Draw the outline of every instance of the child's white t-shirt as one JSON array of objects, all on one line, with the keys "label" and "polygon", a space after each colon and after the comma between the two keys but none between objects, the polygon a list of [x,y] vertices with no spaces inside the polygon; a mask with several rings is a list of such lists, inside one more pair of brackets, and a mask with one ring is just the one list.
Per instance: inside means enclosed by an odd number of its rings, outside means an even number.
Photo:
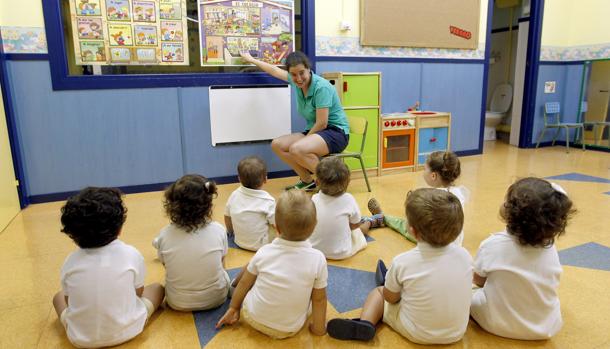
[{"label": "child's white t-shirt", "polygon": [[446,344],[455,342],[461,339],[465,332],[469,321],[469,313],[471,294],[472,272],[472,259],[469,253],[462,247],[452,243],[444,247],[436,248],[425,242],[419,241],[416,247],[395,257],[386,275],[385,288],[392,292],[400,292],[400,319],[403,326],[418,343],[427,344]]},{"label": "child's white t-shirt", "polygon": [[136,289],[143,286],[145,275],[145,266],[143,257],[135,248],[117,239],[105,246],[97,248],[78,249],[68,256],[61,270],[61,283],[63,291],[68,298],[68,306],[64,315],[67,325],[67,335],[71,343],[80,347],[100,347],[111,346],[125,342],[142,332],[147,318],[147,310],[145,304],[136,294]]},{"label": "child's white t-shirt", "polygon": [[[455,195],[459,200],[461,204],[463,210],[465,209],[465,205],[468,201],[470,196],[470,192],[465,186],[459,185],[461,186],[451,186],[447,188],[440,188],[438,189],[446,190]],[[453,243],[459,246],[463,246],[464,233],[463,229]]]},{"label": "child's white t-shirt", "polygon": [[228,249],[227,235],[224,226],[216,222],[212,222],[190,233],[174,224],[170,224],[163,228],[158,237],[154,239],[153,245],[158,251],[158,258],[165,265],[166,273],[166,299],[170,306],[176,309],[183,310],[205,309],[216,305],[226,299],[229,286],[227,280],[226,272],[223,267],[222,260],[227,253]]},{"label": "child's white t-shirt", "polygon": [[270,225],[275,225],[275,199],[265,191],[252,189],[241,186],[231,193],[225,208],[225,216],[231,217],[235,239],[235,243],[242,248],[255,251],[269,242],[269,233]]},{"label": "child's white t-shirt", "polygon": [[244,299],[243,305],[255,321],[276,330],[287,332],[295,332],[302,328],[307,318],[311,300],[311,293],[314,288],[321,289],[327,286],[328,273],[326,260],[321,252],[312,248],[308,241],[292,241],[276,238],[273,242],[260,248],[250,261],[247,267],[248,272],[257,276],[255,283]]},{"label": "child's white t-shirt", "polygon": [[350,223],[355,224],[360,222],[361,218],[360,210],[354,198],[351,194],[347,193],[335,197],[319,192],[312,197],[317,213],[317,224],[309,240],[313,247],[323,252],[326,257],[330,259],[343,259],[349,257],[353,254]]},{"label": "child's white t-shirt", "polygon": [[481,243],[474,264],[474,272],[487,279],[484,286],[472,296],[471,316],[486,330],[500,336],[518,339],[531,340],[548,339],[558,332],[562,326],[559,297],[557,292],[562,271],[557,251],[554,245],[548,248],[541,248],[521,245],[516,237],[506,232],[500,232],[489,237]]}]

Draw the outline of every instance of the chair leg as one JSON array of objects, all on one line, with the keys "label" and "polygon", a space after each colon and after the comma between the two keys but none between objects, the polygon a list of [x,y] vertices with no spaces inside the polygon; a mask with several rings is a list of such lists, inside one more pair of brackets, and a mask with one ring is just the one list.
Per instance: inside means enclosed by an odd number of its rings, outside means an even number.
[{"label": "chair leg", "polygon": [[[555,144],[556,139],[558,136],[560,132],[561,128],[559,127],[557,127],[557,131],[556,131],[552,141],[552,146],[556,145]],[[569,135],[566,135],[566,139],[567,137]]]},{"label": "chair leg", "polygon": [[[569,129],[568,127],[564,127],[566,136],[566,152],[569,153]],[[559,129],[558,130],[559,132]]]},{"label": "chair leg", "polygon": [[541,141],[544,135],[547,128],[545,127],[544,127],[538,139],[537,143],[536,148],[538,148]]},{"label": "chair leg", "polygon": [[580,130],[580,134],[582,135],[580,138],[581,143],[582,147],[582,150],[585,151],[584,133],[584,125],[577,130]]},{"label": "chair leg", "polygon": [[363,160],[361,156],[358,157],[358,158],[360,162],[363,173],[367,187],[368,191],[371,192],[370,184],[369,183],[368,178],[364,164]]}]

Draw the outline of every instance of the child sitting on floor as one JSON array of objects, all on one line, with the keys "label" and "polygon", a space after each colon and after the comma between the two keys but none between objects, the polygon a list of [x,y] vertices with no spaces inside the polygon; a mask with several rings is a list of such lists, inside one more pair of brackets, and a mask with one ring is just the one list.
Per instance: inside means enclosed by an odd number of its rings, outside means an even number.
[{"label": "child sitting on floor", "polygon": [[316,224],[316,208],[305,192],[297,190],[290,190],[281,194],[276,207],[276,220],[278,237],[271,243],[260,248],[249,262],[236,288],[229,308],[216,325],[217,328],[235,323],[241,318],[253,328],[273,338],[280,339],[294,336],[307,322],[308,315],[311,310],[313,320],[308,329],[315,335],[323,335],[327,332],[325,327],[327,302],[326,291],[328,273],[326,261],[323,254],[312,247],[308,240]]},{"label": "child sitting on floor", "polygon": [[316,206],[317,218],[317,224],[312,235],[309,239],[313,247],[323,252],[326,258],[338,260],[348,258],[367,247],[366,236],[372,221],[361,222],[360,210],[353,196],[346,192],[350,179],[350,172],[343,160],[337,157],[326,157],[320,161],[316,169],[316,179],[320,192],[312,196],[312,200]]},{"label": "child sitting on floor", "polygon": [[165,192],[164,207],[171,223],[162,229],[153,242],[159,259],[164,264],[166,271],[166,302],[173,309],[183,311],[204,310],[214,308],[224,303],[228,297],[230,286],[229,276],[224,268],[224,258],[228,250],[227,234],[224,227],[211,219],[213,200],[217,195],[216,183],[200,175],[192,174],[184,176],[168,187]]},{"label": "child sitting on floor", "polygon": [[463,224],[463,213],[458,198],[448,192],[430,188],[422,188],[409,193],[405,205],[410,232],[418,242],[416,247],[395,257],[385,279],[385,286],[376,288],[370,292],[365,302],[359,319],[333,319],[328,324],[328,334],[334,338],[341,339],[369,340],[374,338],[376,331],[375,325],[381,320],[410,341],[421,344],[449,344],[460,340],[464,334],[468,324],[471,293],[472,258],[465,249],[452,243],[460,232]]},{"label": "child sitting on floor", "polygon": [[275,199],[265,191],[261,189],[263,185],[267,180],[267,171],[265,162],[257,156],[250,156],[241,160],[238,165],[238,176],[241,186],[230,195],[225,208],[225,225],[229,234],[234,234],[235,242],[239,247],[248,250],[255,251],[272,240],[275,234],[274,229]]},{"label": "child sitting on floor", "polygon": [[491,236],[481,243],[474,264],[474,283],[481,288],[474,293],[472,299],[471,314],[474,319],[483,329],[497,335],[514,339],[533,340],[547,339],[555,335],[562,327],[562,320],[558,290],[562,269],[557,250],[554,244],[555,238],[565,232],[566,225],[575,211],[565,191],[557,185],[538,178],[530,178],[520,179],[509,188],[503,205],[500,210],[500,215],[506,223],[506,230]]},{"label": "child sitting on floor", "polygon": [[[470,194],[469,190],[463,186],[455,186],[454,182],[459,176],[461,172],[460,163],[459,159],[456,154],[450,151],[437,151],[430,154],[425,163],[423,177],[426,182],[429,186],[450,192],[458,198],[463,208],[469,198]],[[416,239],[410,234],[406,228],[408,223],[401,217],[388,216],[383,214],[380,204],[374,197],[368,201],[368,208],[373,216],[366,219],[372,219],[378,222],[384,222],[373,224],[373,228],[384,225],[398,232],[410,241],[415,243]],[[461,247],[464,237],[463,230],[457,237],[454,242]]]},{"label": "child sitting on floor", "polygon": [[62,232],[66,233],[80,248],[68,256],[61,270],[61,279],[62,291],[56,294],[53,300],[54,307],[71,343],[75,346],[83,348],[94,348],[118,345],[133,338],[142,332],[147,321],[163,300],[164,288],[157,283],[144,287],[145,271],[144,259],[138,250],[118,239],[126,217],[126,210],[119,189],[87,187],[68,199],[61,211]]}]

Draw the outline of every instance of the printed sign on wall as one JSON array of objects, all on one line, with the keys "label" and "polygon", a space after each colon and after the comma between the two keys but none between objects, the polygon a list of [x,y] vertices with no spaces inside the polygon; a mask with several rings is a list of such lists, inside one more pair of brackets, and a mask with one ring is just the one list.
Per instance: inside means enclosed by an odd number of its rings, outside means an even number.
[{"label": "printed sign on wall", "polygon": [[70,0],[71,20],[76,64],[87,65],[112,65],[116,64],[143,65],[189,65],[187,35],[183,32],[187,29],[186,6],[186,0]]},{"label": "printed sign on wall", "polygon": [[240,56],[240,51],[247,50],[254,57],[271,64],[277,65],[281,64],[288,54],[294,51],[294,0],[229,1],[225,0],[199,0],[198,8],[199,14],[201,53],[201,66],[236,65],[247,65]]}]

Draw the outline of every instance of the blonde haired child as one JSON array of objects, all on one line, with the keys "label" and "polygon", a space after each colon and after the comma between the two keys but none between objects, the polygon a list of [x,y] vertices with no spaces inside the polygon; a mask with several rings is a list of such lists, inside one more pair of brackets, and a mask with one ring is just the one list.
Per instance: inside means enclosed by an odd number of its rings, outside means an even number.
[{"label": "blonde haired child", "polygon": [[557,185],[542,179],[530,177],[518,180],[509,187],[504,203],[500,210],[500,215],[506,223],[506,230],[491,236],[481,243],[474,264],[474,283],[481,288],[474,293],[472,299],[471,314],[474,319],[483,329],[497,335],[514,339],[533,340],[547,339],[555,335],[562,327],[562,320],[559,298],[557,293],[562,269],[557,250],[554,243],[556,237],[563,234],[570,218],[575,212],[565,191]]},{"label": "blonde haired child", "polygon": [[192,174],[183,176],[165,190],[164,209],[172,222],[162,229],[152,244],[157,250],[158,258],[164,264],[166,271],[166,302],[173,309],[183,311],[204,310],[214,308],[224,303],[228,297],[230,286],[229,276],[224,268],[224,258],[228,250],[228,243],[225,228],[217,222],[211,220],[213,200],[217,195],[216,183],[200,175]]},{"label": "blonde haired child", "polygon": [[326,334],[326,309],[327,303],[326,290],[328,274],[326,260],[321,252],[312,248],[308,240],[316,224],[316,209],[310,198],[303,191],[291,190],[283,193],[278,200],[276,210],[276,218],[278,237],[271,243],[260,248],[248,264],[233,295],[229,309],[216,324],[217,328],[235,323],[241,318],[253,328],[273,338],[280,339],[294,336],[306,323],[310,307],[313,321],[309,326],[311,332],[316,335]]}]

